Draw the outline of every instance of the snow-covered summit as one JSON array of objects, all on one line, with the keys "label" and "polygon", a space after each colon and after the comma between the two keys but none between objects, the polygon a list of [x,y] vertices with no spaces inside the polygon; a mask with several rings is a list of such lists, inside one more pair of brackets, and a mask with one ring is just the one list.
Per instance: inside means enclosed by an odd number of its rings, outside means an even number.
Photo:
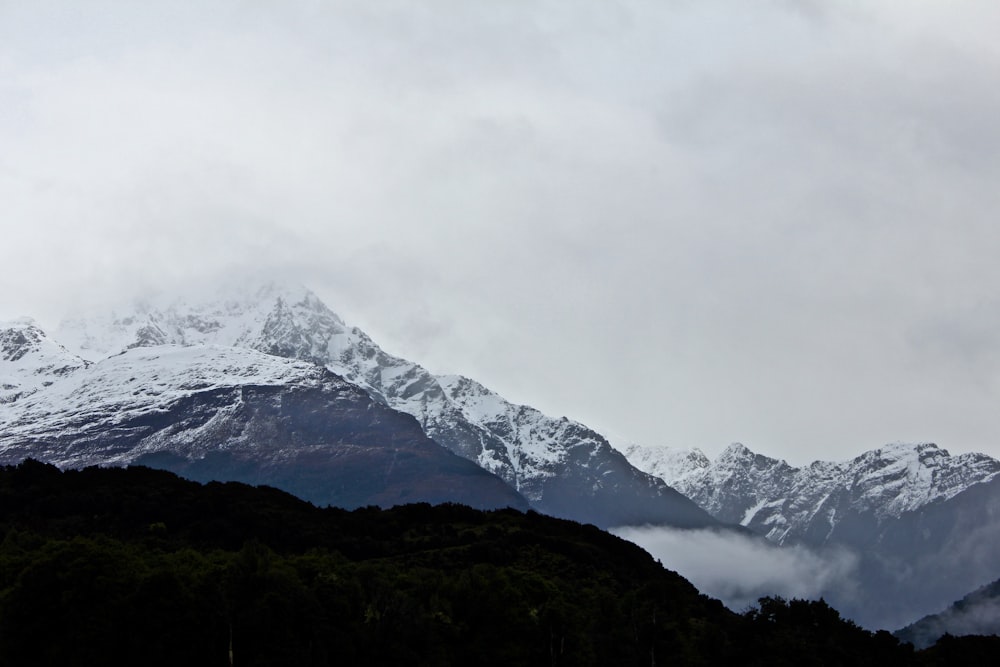
[{"label": "snow-covered summit", "polygon": [[932,443],[907,444],[895,443],[865,453],[849,462],[845,467],[845,471],[855,476],[854,483],[859,492],[857,501],[864,506],[879,505],[884,508],[884,514],[895,516],[934,501],[953,497],[973,484],[988,481],[1000,473],[1000,462],[983,454],[969,453],[954,456]]},{"label": "snow-covered summit", "polygon": [[30,318],[21,318],[13,321],[0,323],[0,404],[10,403],[35,393],[40,389],[51,384],[55,378],[70,374],[88,365],[86,361],[70,352],[54,341]]},{"label": "snow-covered summit", "polygon": [[191,346],[215,345],[250,349],[270,355],[300,360],[323,366],[365,390],[374,400],[415,417],[426,435],[453,452],[499,476],[542,511],[605,525],[637,523],[715,524],[711,518],[656,477],[635,470],[601,435],[571,420],[551,418],[530,407],[512,404],[477,382],[456,376],[435,376],[416,363],[387,354],[360,329],[348,326],[311,291],[299,286],[269,283],[258,286],[247,284],[234,289],[213,290],[187,297],[150,299],[108,316],[67,321],[59,328],[58,337],[85,359],[101,359],[128,349],[168,345]]},{"label": "snow-covered summit", "polygon": [[672,480],[671,485],[676,487],[678,481],[701,474],[711,463],[710,459],[700,450],[696,448],[671,448],[663,447],[659,448],[647,447],[634,443],[629,443],[618,447],[629,460],[634,465],[641,470],[666,480]]},{"label": "snow-covered summit", "polygon": [[871,515],[877,521],[895,518],[934,502],[948,500],[974,485],[988,482],[1000,473],[1000,462],[985,455],[972,453],[955,456],[931,443],[912,444],[896,443],[866,452],[847,462],[817,461],[800,469],[780,460],[757,454],[741,444],[731,445],[712,461],[696,457],[692,460],[682,451],[660,448],[629,447],[624,451],[634,465],[665,480],[719,519],[737,523],[755,530],[780,543],[803,540],[814,542],[830,534],[847,515]]},{"label": "snow-covered summit", "polygon": [[160,297],[135,303],[130,310],[120,309],[110,315],[64,321],[56,334],[71,349],[88,359],[98,359],[131,348],[165,344],[230,346],[252,349],[268,354],[307,361],[328,367],[368,390],[378,400],[389,404],[388,395],[403,397],[413,392],[409,385],[414,369],[427,373],[417,365],[386,354],[360,329],[348,326],[311,291],[302,286],[271,282],[257,286],[240,285],[224,289],[214,289],[183,298]]},{"label": "snow-covered summit", "polygon": [[313,293],[303,287],[271,282],[257,286],[237,285],[224,290],[207,290],[185,298],[161,296],[135,301],[130,307],[107,314],[64,321],[56,332],[56,337],[77,354],[92,361],[132,348],[164,344],[233,346],[253,348],[259,347],[267,337],[274,338],[295,328],[315,328],[319,323],[329,330],[344,330],[343,321],[334,313],[325,307]]}]

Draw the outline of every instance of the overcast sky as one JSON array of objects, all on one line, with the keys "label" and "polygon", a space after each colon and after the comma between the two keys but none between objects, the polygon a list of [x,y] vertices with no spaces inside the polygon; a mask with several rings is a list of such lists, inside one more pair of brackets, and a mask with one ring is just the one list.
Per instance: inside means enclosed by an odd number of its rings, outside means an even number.
[{"label": "overcast sky", "polygon": [[582,421],[617,439],[702,449],[712,456],[734,440],[797,465],[819,458],[839,460],[891,441],[933,441],[955,453],[974,450],[1000,455],[1000,4],[992,0],[795,0],[327,1],[75,2],[0,0],[0,319],[26,314],[52,325],[66,310],[147,290],[254,270],[301,281],[392,353],[420,362],[431,370],[472,376],[512,400]]}]

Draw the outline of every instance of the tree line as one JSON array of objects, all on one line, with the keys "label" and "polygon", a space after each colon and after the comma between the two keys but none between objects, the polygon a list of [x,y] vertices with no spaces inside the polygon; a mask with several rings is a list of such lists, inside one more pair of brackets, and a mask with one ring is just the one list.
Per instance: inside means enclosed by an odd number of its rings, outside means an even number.
[{"label": "tree line", "polygon": [[631,543],[591,526],[513,510],[484,512],[457,505],[409,505],[386,509],[317,508],[280,491],[234,483],[196,484],[167,472],[143,468],[91,468],[68,472],[32,460],[0,469],[0,664],[293,665],[693,665],[740,664],[895,665],[979,664],[1000,654],[996,638],[948,638],[920,653],[885,632],[871,633],[845,620],[824,602],[767,598],[742,614],[733,613]]}]

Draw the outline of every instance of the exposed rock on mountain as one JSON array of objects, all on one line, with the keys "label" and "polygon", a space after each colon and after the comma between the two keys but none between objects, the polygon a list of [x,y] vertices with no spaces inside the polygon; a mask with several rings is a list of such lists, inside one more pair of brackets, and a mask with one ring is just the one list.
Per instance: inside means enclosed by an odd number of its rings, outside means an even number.
[{"label": "exposed rock on mountain", "polygon": [[53,341],[30,319],[24,319],[14,322],[0,324],[0,404],[12,402],[24,396],[30,395],[51,384],[56,379],[86,366],[87,362]]}]

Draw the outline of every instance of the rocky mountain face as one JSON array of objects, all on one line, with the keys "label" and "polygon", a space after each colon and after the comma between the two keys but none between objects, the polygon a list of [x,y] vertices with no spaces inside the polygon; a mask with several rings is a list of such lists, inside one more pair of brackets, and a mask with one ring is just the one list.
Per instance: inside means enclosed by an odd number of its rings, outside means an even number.
[{"label": "rocky mountain face", "polygon": [[857,590],[833,595],[835,604],[853,618],[872,627],[897,628],[933,610],[940,609],[960,595],[1000,576],[1000,564],[992,556],[1000,547],[1000,462],[981,454],[952,455],[933,444],[892,444],[863,454],[845,463],[815,462],[800,469],[754,452],[736,443],[712,461],[696,450],[675,451],[629,446],[624,451],[633,464],[665,480],[722,521],[737,523],[780,545],[798,544],[820,549],[846,548],[859,556]]},{"label": "rocky mountain face", "polygon": [[0,463],[14,463],[30,457],[66,467],[142,464],[169,469],[201,481],[218,479],[270,485],[284,489],[320,505],[357,506],[453,501],[483,508],[511,507],[527,508],[527,502],[500,479],[444,449],[426,437],[414,419],[373,401],[367,393],[318,365],[266,355],[251,349],[161,344],[131,349],[92,363],[73,357],[32,324],[21,324],[0,329],[2,340],[22,341],[20,358],[4,353],[9,363],[24,361],[20,376],[30,377],[33,390],[0,405]]},{"label": "rocky mountain face", "polygon": [[10,403],[50,385],[57,379],[86,366],[87,362],[55,343],[30,319],[23,319],[18,321],[4,324],[0,323],[0,404]]},{"label": "rocky mountain face", "polygon": [[572,420],[550,418],[529,407],[513,405],[476,382],[457,376],[434,376],[419,365],[383,352],[363,331],[349,326],[305,288],[271,284],[188,298],[155,300],[135,305],[126,312],[65,322],[54,335],[81,364],[102,364],[120,354],[132,360],[142,350],[160,350],[166,347],[257,352],[260,356],[301,362],[310,368],[321,368],[362,389],[375,404],[412,416],[422,433],[453,453],[498,476],[535,509],[551,515],[607,526],[650,523],[689,527],[720,525],[714,518],[658,478],[637,470],[599,434]]},{"label": "rocky mountain face", "polygon": [[929,615],[912,624],[893,633],[900,640],[913,644],[915,648],[920,649],[933,645],[939,638],[946,634],[954,636],[981,635],[1000,635],[1000,579],[972,592],[937,614]]}]

